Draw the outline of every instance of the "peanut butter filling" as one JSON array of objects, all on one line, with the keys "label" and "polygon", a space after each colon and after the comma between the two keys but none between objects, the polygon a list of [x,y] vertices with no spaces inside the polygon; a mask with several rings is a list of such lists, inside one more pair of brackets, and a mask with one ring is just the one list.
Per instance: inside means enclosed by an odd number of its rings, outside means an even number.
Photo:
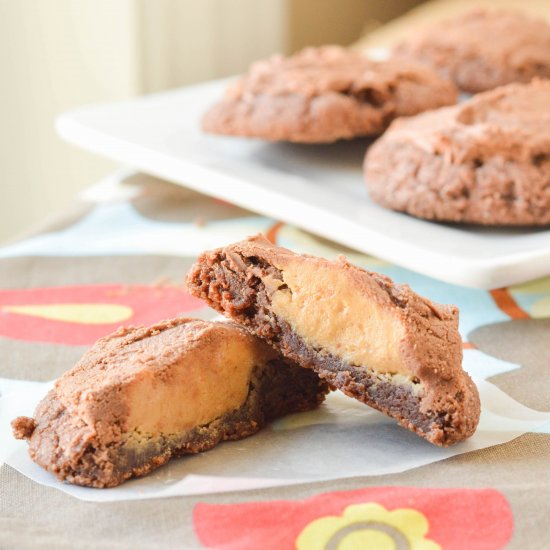
[{"label": "peanut butter filling", "polygon": [[364,289],[358,289],[353,279],[344,271],[316,261],[300,258],[297,262],[290,259],[280,268],[287,288],[274,279],[264,278],[263,282],[271,293],[272,309],[277,316],[286,321],[297,334],[310,346],[323,349],[353,365],[366,367],[381,373],[411,375],[400,355],[400,343],[404,337],[404,328],[397,317]]},{"label": "peanut butter filling", "polygon": [[140,329],[129,331],[105,341],[99,354],[93,355],[93,348],[83,359],[82,364],[65,375],[55,386],[61,402],[88,426],[100,432],[103,438],[116,440],[118,432],[130,434],[133,440],[162,436],[179,435],[199,426],[204,425],[242,406],[247,399],[251,374],[254,367],[267,359],[265,349],[259,346],[255,339],[222,323],[213,331],[209,325],[190,322],[164,327],[128,342]]},{"label": "peanut butter filling", "polygon": [[139,373],[128,389],[127,400],[130,412],[126,423],[128,431],[134,430],[143,434],[173,434],[182,432],[207,423],[241,406],[245,401],[248,394],[251,371],[257,359],[257,350],[251,341],[239,338],[231,340],[219,341],[216,346],[206,346],[181,359],[178,365],[166,379],[155,378],[150,371],[144,370]]}]

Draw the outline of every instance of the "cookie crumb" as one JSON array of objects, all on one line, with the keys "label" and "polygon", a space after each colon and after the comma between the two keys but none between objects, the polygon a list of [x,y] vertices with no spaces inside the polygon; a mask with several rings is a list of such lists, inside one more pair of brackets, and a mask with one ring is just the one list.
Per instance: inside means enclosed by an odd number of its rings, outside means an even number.
[{"label": "cookie crumb", "polygon": [[13,434],[16,439],[29,439],[32,435],[36,427],[36,423],[34,419],[26,416],[22,416],[13,420],[11,423]]}]

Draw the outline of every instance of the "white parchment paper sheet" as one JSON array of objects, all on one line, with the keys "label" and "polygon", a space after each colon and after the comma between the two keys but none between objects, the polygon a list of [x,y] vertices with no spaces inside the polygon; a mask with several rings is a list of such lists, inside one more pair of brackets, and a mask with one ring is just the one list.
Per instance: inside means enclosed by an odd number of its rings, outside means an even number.
[{"label": "white parchment paper sheet", "polygon": [[316,411],[292,415],[277,421],[256,435],[240,441],[222,443],[211,451],[175,460],[145,478],[132,480],[116,488],[100,490],[73,486],[59,481],[32,462],[27,453],[27,444],[13,439],[9,422],[18,415],[32,415],[36,405],[53,384],[0,379],[0,459],[31,479],[45,486],[53,487],[82,500],[101,502],[145,499],[233,491],[350,477],[380,475],[400,472],[471,451],[507,442],[526,432],[534,431],[550,421],[550,413],[538,412],[521,405],[483,378],[518,367],[493,361],[479,352],[466,351],[465,361],[478,386],[483,404],[480,426],[474,436],[467,441],[446,449],[436,447],[398,426],[390,419],[364,405],[337,392],[330,395],[325,403]]}]

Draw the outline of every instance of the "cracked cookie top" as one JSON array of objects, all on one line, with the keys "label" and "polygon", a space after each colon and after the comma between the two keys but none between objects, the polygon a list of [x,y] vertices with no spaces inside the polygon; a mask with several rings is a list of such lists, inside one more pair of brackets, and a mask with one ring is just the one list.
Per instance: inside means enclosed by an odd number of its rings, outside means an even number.
[{"label": "cracked cookie top", "polygon": [[451,78],[464,91],[476,93],[514,82],[528,82],[535,76],[550,78],[550,25],[543,20],[530,17],[520,12],[501,10],[486,10],[476,9],[452,20],[446,20],[410,37],[395,48],[394,53],[405,58],[424,62],[438,69],[440,73]]},{"label": "cracked cookie top", "polygon": [[414,62],[400,60],[374,61],[361,52],[334,46],[326,46],[318,48],[308,48],[291,57],[275,56],[252,65],[248,73],[228,88],[224,98],[207,112],[203,120],[203,127],[206,132],[302,142],[326,142],[381,133],[393,118],[415,114],[424,110],[454,103],[457,97],[457,91],[453,84],[430,68]]}]

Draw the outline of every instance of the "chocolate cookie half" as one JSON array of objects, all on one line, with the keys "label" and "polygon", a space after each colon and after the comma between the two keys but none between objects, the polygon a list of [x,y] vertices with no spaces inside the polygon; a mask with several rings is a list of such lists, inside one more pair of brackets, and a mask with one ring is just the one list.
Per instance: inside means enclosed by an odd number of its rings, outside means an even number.
[{"label": "chocolate cookie half", "polygon": [[544,20],[530,17],[520,12],[499,10],[475,10],[453,20],[444,21],[410,38],[397,46],[394,51],[396,55],[408,59],[424,62],[438,70],[441,74],[450,78],[464,91],[476,93],[515,82],[528,82],[534,77],[550,78],[550,25]]},{"label": "chocolate cookie half", "polygon": [[289,413],[313,409],[323,400],[329,388],[316,375],[283,358],[269,346],[232,323],[217,323],[188,319],[176,319],[145,328],[125,328],[97,342],[73,369],[64,374],[37,407],[34,418],[20,417],[12,422],[15,438],[28,439],[30,456],[35,462],[61,479],[75,484],[96,487],[114,487],[130,477],[145,475],[175,456],[208,450],[221,441],[239,439],[255,433],[269,420]]},{"label": "chocolate cookie half", "polygon": [[529,84],[513,84],[480,94],[457,106],[445,108],[395,121],[383,136],[370,147],[365,157],[364,172],[367,188],[372,199],[383,206],[419,217],[434,220],[491,225],[550,225],[550,80],[536,80]]},{"label": "chocolate cookie half", "polygon": [[203,120],[203,130],[211,133],[260,138],[268,140],[310,143],[330,142],[381,133],[395,117],[412,115],[425,110],[456,103],[457,91],[454,85],[431,68],[409,61],[373,61],[360,52],[334,46],[326,46],[319,48],[309,48],[291,57],[275,56],[267,60],[255,63],[247,74],[228,89],[224,98],[207,112]]},{"label": "chocolate cookie half", "polygon": [[480,405],[477,388],[461,367],[462,347],[458,329],[458,311],[456,307],[435,304],[416,294],[406,285],[396,285],[387,277],[355,267],[344,259],[334,262],[315,257],[298,255],[270,243],[263,236],[254,238],[203,254],[188,275],[188,287],[193,294],[205,300],[213,307],[271,344],[288,358],[315,372],[334,387],[396,419],[400,424],[437,445],[447,446],[469,437],[475,430],[479,419]]}]

